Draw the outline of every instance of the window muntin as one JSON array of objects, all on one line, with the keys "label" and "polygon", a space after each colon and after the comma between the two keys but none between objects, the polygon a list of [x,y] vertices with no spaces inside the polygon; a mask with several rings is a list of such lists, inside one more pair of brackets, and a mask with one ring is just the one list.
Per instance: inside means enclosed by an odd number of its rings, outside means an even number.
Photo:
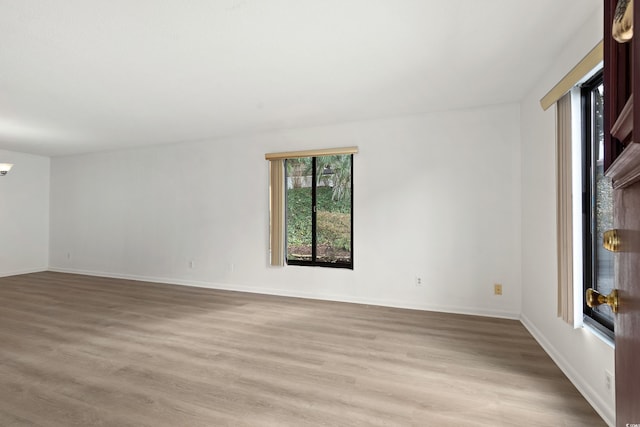
[{"label": "window muntin", "polygon": [[352,244],[353,240],[353,212],[352,208],[353,194],[353,155],[349,154],[334,155],[288,159],[285,162],[286,186],[286,259],[288,264],[299,265],[308,265],[353,268]]},{"label": "window muntin", "polygon": [[[602,72],[598,74],[584,84],[582,88],[583,118],[583,167],[582,171],[583,181],[583,248],[584,290],[592,288],[603,294],[609,294],[614,286],[614,254],[604,249],[602,244],[604,232],[613,228],[613,192],[611,180],[604,175],[604,130],[603,125],[604,103],[604,89]],[[588,322],[613,338],[614,318],[610,307],[606,304],[590,309],[585,302],[584,313]]]}]

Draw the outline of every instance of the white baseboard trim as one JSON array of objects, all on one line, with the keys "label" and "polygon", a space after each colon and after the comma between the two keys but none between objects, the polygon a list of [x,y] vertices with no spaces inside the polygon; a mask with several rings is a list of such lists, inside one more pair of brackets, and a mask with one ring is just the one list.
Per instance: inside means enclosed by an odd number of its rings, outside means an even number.
[{"label": "white baseboard trim", "polygon": [[525,315],[521,315],[521,322],[562,371],[597,412],[610,427],[615,427],[615,408],[611,408],[605,401],[601,399],[595,391],[573,367],[571,363],[552,345],[529,319]]},{"label": "white baseboard trim", "polygon": [[48,267],[40,267],[42,268],[38,268],[22,270],[6,272],[0,272],[0,277],[7,277],[26,274],[37,273],[41,272],[48,271]]},{"label": "white baseboard trim", "polygon": [[114,278],[158,283],[162,283],[187,286],[261,294],[310,299],[370,305],[407,309],[479,316],[516,320],[520,320],[520,313],[501,310],[487,309],[468,307],[427,305],[403,301],[394,301],[371,298],[362,298],[339,295],[323,294],[314,294],[274,288],[258,287],[242,285],[207,282],[169,278],[92,271],[64,268],[50,267],[48,271],[92,276]]}]

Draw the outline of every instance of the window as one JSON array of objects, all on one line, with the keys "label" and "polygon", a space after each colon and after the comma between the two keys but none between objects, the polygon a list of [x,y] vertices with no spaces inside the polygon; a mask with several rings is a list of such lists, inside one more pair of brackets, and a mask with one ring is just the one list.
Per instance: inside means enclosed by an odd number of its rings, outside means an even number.
[{"label": "window", "polygon": [[[584,292],[588,288],[592,288],[603,294],[609,294],[614,285],[614,255],[603,248],[603,232],[613,228],[613,192],[611,180],[604,175],[604,157],[603,100],[604,88],[602,71],[582,85],[581,94],[582,103],[583,145],[582,183],[583,199],[582,219],[583,229],[583,272]],[[585,321],[613,338],[614,318],[610,307],[604,304],[592,309],[584,303]]]},{"label": "window", "polygon": [[269,161],[270,186],[269,191],[269,210],[270,214],[269,231],[270,264],[274,266],[295,265],[336,267],[353,269],[353,155],[359,152],[357,147],[346,147],[326,149],[272,153],[265,154],[265,159]]},{"label": "window", "polygon": [[352,172],[353,154],[348,154],[293,158],[285,160],[286,186],[286,262],[292,265],[308,265],[353,268],[352,247],[353,240],[352,225],[353,219],[352,200],[353,176]]}]

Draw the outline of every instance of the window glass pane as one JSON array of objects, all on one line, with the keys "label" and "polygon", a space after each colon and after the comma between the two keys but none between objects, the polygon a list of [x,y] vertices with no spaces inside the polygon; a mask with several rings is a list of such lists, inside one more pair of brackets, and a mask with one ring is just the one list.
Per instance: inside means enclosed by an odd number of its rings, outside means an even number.
[{"label": "window glass pane", "polygon": [[316,193],[317,221],[316,235],[317,247],[317,262],[346,263],[351,262],[351,170],[351,155],[334,155],[330,156],[317,157],[316,168],[317,189]]},{"label": "window glass pane", "polygon": [[286,194],[286,217],[287,239],[287,260],[298,260],[311,261],[312,257],[312,158],[286,159],[287,189]]},{"label": "window glass pane", "polygon": [[[603,248],[603,236],[604,232],[613,228],[613,192],[611,180],[604,175],[604,140],[603,117],[603,85],[601,84],[591,92],[593,97],[593,150],[592,154],[593,182],[593,232],[594,238],[593,259],[595,289],[604,294],[609,294],[614,284],[614,254]],[[593,310],[613,320],[613,313],[608,305],[603,304]]]}]

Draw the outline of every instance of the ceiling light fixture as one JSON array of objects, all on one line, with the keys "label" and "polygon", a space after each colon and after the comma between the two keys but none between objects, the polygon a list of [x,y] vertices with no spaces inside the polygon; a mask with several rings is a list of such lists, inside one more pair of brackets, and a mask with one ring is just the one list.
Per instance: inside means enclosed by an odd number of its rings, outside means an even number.
[{"label": "ceiling light fixture", "polygon": [[13,165],[14,164],[6,163],[0,163],[0,176],[4,176],[5,175],[12,169]]}]

